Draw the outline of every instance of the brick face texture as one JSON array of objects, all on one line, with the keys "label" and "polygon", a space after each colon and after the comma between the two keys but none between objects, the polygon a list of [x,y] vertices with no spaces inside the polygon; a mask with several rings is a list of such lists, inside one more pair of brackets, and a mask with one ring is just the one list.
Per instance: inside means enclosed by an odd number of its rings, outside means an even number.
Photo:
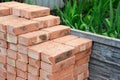
[{"label": "brick face texture", "polygon": [[87,80],[89,76],[89,72],[88,65],[90,57],[91,51],[92,41],[88,39],[84,38],[80,38],[76,36],[70,35],[70,27],[62,25],[60,25],[60,18],[57,16],[50,15],[50,9],[46,7],[39,6],[22,3],[14,2],[10,2],[0,3],[0,80]]}]

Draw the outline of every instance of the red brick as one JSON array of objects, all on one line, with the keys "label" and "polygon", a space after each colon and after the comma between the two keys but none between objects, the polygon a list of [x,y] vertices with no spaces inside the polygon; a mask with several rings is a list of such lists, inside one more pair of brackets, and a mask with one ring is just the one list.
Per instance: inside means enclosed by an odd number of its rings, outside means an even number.
[{"label": "red brick", "polygon": [[8,43],[8,49],[15,50],[13,51],[18,51],[18,46],[16,44]]},{"label": "red brick", "polygon": [[62,77],[56,80],[75,80],[73,74],[74,73],[69,73],[69,74]]},{"label": "red brick", "polygon": [[7,80],[16,80],[16,75],[12,74],[8,72],[7,73]]},{"label": "red brick", "polygon": [[75,60],[77,61],[82,58],[89,55],[89,57],[91,53],[91,49],[87,49],[87,50],[80,52],[76,54],[75,55]]},{"label": "red brick", "polygon": [[2,6],[10,8],[10,14],[12,14],[12,8],[17,6],[21,6],[22,4],[23,3],[14,2],[16,1],[12,1],[10,2],[6,2],[0,3],[0,6]]},{"label": "red brick", "polygon": [[21,17],[23,17],[29,19],[35,18],[38,17],[46,16],[50,14],[50,9],[46,7],[43,7],[32,5],[31,6],[27,8],[23,8],[21,11]]},{"label": "red brick", "polygon": [[44,31],[48,31],[50,35],[50,40],[61,37],[65,36],[69,34],[70,34],[70,28],[66,26],[61,25],[57,25],[59,26],[56,26],[48,28],[42,29]]},{"label": "red brick", "polygon": [[36,60],[31,58],[29,58],[29,65],[36,67],[38,69],[40,69],[41,65],[40,63],[42,62],[40,60]]},{"label": "red brick", "polygon": [[64,42],[70,41],[76,39],[78,39],[78,37],[73,35],[66,35],[68,36],[64,36],[53,40],[55,42],[62,43],[66,43]]},{"label": "red brick", "polygon": [[66,45],[61,45],[63,44],[59,45],[58,45],[55,47],[47,50],[47,49],[43,51],[42,52],[41,56],[41,60],[51,64],[55,64],[68,58],[72,56],[73,56],[73,52],[74,48]]},{"label": "red brick", "polygon": [[0,17],[3,16],[11,15],[10,14],[10,9],[6,7],[0,6]]},{"label": "red brick", "polygon": [[1,39],[6,41],[7,39],[7,37],[6,33],[0,31],[0,39]]},{"label": "red brick", "polygon": [[30,5],[23,3],[25,4],[21,4],[21,6],[16,6],[12,8],[12,14],[16,16],[21,16],[21,10],[30,6]]},{"label": "red brick", "polygon": [[7,49],[5,48],[0,47],[0,55],[7,55]]},{"label": "red brick", "polygon": [[22,70],[17,69],[17,76],[23,78],[24,79],[28,79],[28,72],[20,71]]},{"label": "red brick", "polygon": [[7,66],[7,72],[8,72],[12,74],[16,75],[16,68],[12,66],[8,65]]},{"label": "red brick", "polygon": [[6,78],[0,77],[0,80],[6,80]]},{"label": "red brick", "polygon": [[75,64],[75,56],[71,57],[67,59],[57,63],[54,65],[49,64],[44,62],[41,62],[41,69],[42,69],[50,73],[54,73],[64,69],[65,68],[69,67],[70,66]]},{"label": "red brick", "polygon": [[15,44],[19,43],[18,42],[18,38],[17,40],[18,37],[14,35],[10,34],[7,34],[7,42]]},{"label": "red brick", "polygon": [[92,40],[91,40],[84,38],[78,38],[80,39],[75,39],[64,43],[64,44],[72,46],[76,48],[74,51],[74,53],[78,53],[79,52],[84,51],[92,47]]},{"label": "red brick", "polygon": [[8,57],[13,59],[16,60],[17,58],[17,52],[13,50],[7,49],[7,55]]},{"label": "red brick", "polygon": [[0,69],[4,71],[6,71],[6,64],[4,64],[0,63]]},{"label": "red brick", "polygon": [[35,75],[39,76],[40,74],[40,73],[39,69],[36,68],[30,65],[28,65],[28,72],[34,75]]},{"label": "red brick", "polygon": [[10,23],[12,23],[12,20],[17,19],[18,19],[18,17],[11,15],[7,16],[0,17],[0,31],[4,33],[7,33],[7,25]]},{"label": "red brick", "polygon": [[78,75],[77,80],[83,80],[89,77],[89,71],[87,69],[86,71]]},{"label": "red brick", "polygon": [[23,62],[28,63],[28,55],[24,54],[18,53],[18,59],[16,60]]},{"label": "red brick", "polygon": [[41,69],[40,71],[40,75],[42,79],[43,77],[43,80],[58,80],[58,79],[63,77],[64,76],[69,75],[67,74],[73,73],[74,66],[72,66],[74,65],[70,66],[62,70],[52,74],[45,71]]},{"label": "red brick", "polygon": [[82,65],[75,65],[74,71],[74,75],[77,75],[82,73],[87,70],[88,70],[88,63],[86,63]]},{"label": "red brick", "polygon": [[52,41],[48,41],[37,45],[36,45],[29,47],[28,51],[28,55],[29,57],[34,59],[39,60],[41,59],[41,51],[52,48],[53,47],[55,47],[61,44],[57,43],[56,43]]},{"label": "red brick", "polygon": [[16,68],[21,70],[24,71],[28,71],[28,64],[20,61],[16,61]]},{"label": "red brick", "polygon": [[14,59],[7,57],[7,64],[8,64],[14,67],[16,66],[16,61]]},{"label": "red brick", "polygon": [[17,77],[16,80],[26,80],[26,79],[19,77]]},{"label": "red brick", "polygon": [[38,80],[43,80],[40,76]]},{"label": "red brick", "polygon": [[79,66],[89,62],[90,60],[90,56],[86,56],[81,59],[77,61],[76,60],[76,65],[78,65]]},{"label": "red brick", "polygon": [[39,80],[39,77],[30,73],[28,73],[28,80]]},{"label": "red brick", "polygon": [[40,29],[39,28],[39,26],[37,22],[35,21],[28,20],[23,18],[17,18],[19,19],[12,20],[11,23],[10,22],[7,26],[7,33],[14,35],[18,35],[26,33]]},{"label": "red brick", "polygon": [[60,18],[58,16],[48,15],[49,16],[40,17],[32,19],[39,22],[39,28],[42,29],[40,28],[45,28],[55,26],[60,24]]},{"label": "red brick", "polygon": [[2,70],[0,67],[0,77],[5,78],[7,78],[7,74],[6,70]]},{"label": "red brick", "polygon": [[0,63],[5,64],[7,63],[7,59],[6,55],[0,55]]},{"label": "red brick", "polygon": [[27,47],[23,45],[18,44],[18,52],[22,54],[28,54],[28,47]]},{"label": "red brick", "polygon": [[[39,30],[40,31],[36,31],[24,34],[20,35],[19,36],[19,44],[26,45],[24,46],[29,46],[37,44],[48,40],[49,38],[48,32]],[[34,35],[33,36],[33,34],[34,34]]]},{"label": "red brick", "polygon": [[7,48],[7,42],[3,40],[0,40],[0,47]]}]

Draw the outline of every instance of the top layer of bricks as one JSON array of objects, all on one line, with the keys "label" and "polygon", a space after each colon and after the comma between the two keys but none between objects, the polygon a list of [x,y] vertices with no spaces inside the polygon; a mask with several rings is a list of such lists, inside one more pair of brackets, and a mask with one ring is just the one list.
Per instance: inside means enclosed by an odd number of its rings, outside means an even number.
[{"label": "top layer of bricks", "polygon": [[[29,19],[35,18],[38,17],[46,16],[50,14],[50,8],[38,6],[25,4],[25,3],[11,2],[7,2],[3,3],[0,3],[0,13],[1,11],[0,16],[9,15],[10,14],[22,17]],[[2,14],[5,12],[7,14]]]}]

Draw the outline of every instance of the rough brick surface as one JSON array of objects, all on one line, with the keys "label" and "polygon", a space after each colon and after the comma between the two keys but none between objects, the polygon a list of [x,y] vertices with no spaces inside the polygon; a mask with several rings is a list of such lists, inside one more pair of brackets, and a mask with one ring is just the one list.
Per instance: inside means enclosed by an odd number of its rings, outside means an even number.
[{"label": "rough brick surface", "polygon": [[23,78],[24,79],[28,79],[28,72],[25,72],[21,70],[17,69],[17,76]]},{"label": "rough brick surface", "polygon": [[0,47],[7,48],[7,42],[3,40],[0,40]]},{"label": "rough brick surface", "polygon": [[75,64],[75,56],[74,56],[72,57],[71,57],[58,63],[54,65],[49,64],[45,62],[41,62],[41,69],[42,69],[50,73],[54,73],[59,71],[65,68]]},{"label": "rough brick surface", "polygon": [[61,25],[57,25],[59,26],[56,26],[48,28],[47,28],[41,30],[48,31],[50,35],[50,40],[53,39],[65,36],[70,34],[70,28],[66,26]]},{"label": "rough brick surface", "polygon": [[6,55],[0,55],[0,63],[5,64],[7,63],[7,59]]},{"label": "rough brick surface", "polygon": [[34,60],[36,59],[29,58],[29,65],[33,66],[38,69],[40,69],[41,65],[41,61],[39,60]]},{"label": "rough brick surface", "polygon": [[0,6],[0,17],[3,16],[11,15],[10,14],[10,9],[6,7]]},{"label": "rough brick surface", "polygon": [[13,59],[16,60],[18,56],[18,53],[17,52],[13,50],[7,49],[7,55],[8,57]]},{"label": "rough brick surface", "polygon": [[32,19],[32,20],[40,22],[39,23],[39,26],[40,30],[42,28],[52,27],[60,24],[60,18],[57,16],[48,15],[48,16],[41,17]]},{"label": "rough brick surface", "polygon": [[8,49],[15,50],[13,51],[18,51],[18,46],[16,44],[8,43]]},{"label": "rough brick surface", "polygon": [[[37,44],[48,40],[49,39],[49,35],[48,32],[44,31],[40,31],[42,30],[38,31],[35,31],[30,33],[22,34],[24,35],[19,35],[19,44],[26,45],[24,46],[29,46]],[[34,34],[34,35],[33,36],[33,34]]]},{"label": "rough brick surface", "polygon": [[28,66],[27,63],[22,62],[20,61],[16,61],[16,68],[22,70],[23,71],[27,71],[28,70]]},{"label": "rough brick surface", "polygon": [[12,74],[16,75],[16,68],[12,66],[8,65],[7,66],[7,72],[8,72]]},{"label": "rough brick surface", "polygon": [[36,21],[32,21],[22,18],[17,18],[19,19],[12,20],[11,23],[10,22],[7,26],[7,32],[13,35],[18,35],[23,34],[29,32],[34,31],[39,29],[39,26],[37,22]]}]

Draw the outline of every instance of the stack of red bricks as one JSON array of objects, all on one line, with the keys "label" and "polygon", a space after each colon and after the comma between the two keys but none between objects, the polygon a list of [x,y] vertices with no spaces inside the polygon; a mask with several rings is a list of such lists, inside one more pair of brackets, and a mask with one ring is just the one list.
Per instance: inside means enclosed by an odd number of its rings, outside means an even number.
[{"label": "stack of red bricks", "polygon": [[88,39],[84,38],[79,38],[76,36],[70,35],[70,28],[66,26],[62,25],[60,25],[60,19],[59,17],[50,15],[50,9],[45,7],[38,6],[25,4],[26,3],[11,2],[8,2],[4,3],[0,3],[0,55],[0,80],[86,80],[89,76],[88,62],[89,62],[92,44],[92,41]]}]

